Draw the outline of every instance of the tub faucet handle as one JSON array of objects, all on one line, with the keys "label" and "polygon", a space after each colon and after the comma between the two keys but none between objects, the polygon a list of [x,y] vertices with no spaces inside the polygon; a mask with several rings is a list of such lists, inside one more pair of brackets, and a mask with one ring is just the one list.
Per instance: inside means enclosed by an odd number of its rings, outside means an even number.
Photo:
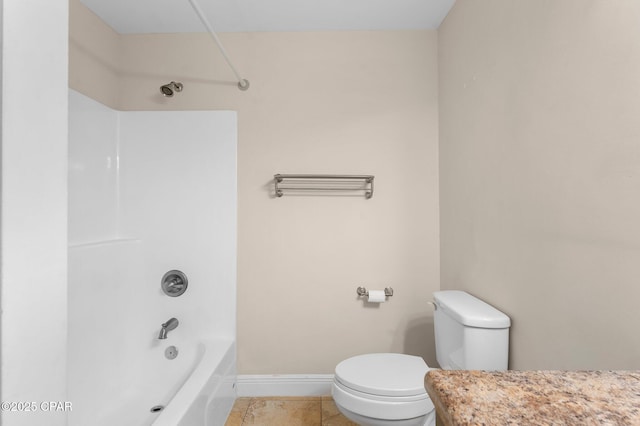
[{"label": "tub faucet handle", "polygon": [[188,280],[186,275],[182,272],[178,270],[171,270],[165,274],[162,278],[161,283],[161,288],[165,294],[171,297],[176,297],[182,295],[186,291],[188,284]]}]

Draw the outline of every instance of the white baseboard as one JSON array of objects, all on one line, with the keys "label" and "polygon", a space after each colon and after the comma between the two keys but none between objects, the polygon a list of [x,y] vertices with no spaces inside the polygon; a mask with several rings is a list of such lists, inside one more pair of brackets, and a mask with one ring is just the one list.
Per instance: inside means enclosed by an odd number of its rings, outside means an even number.
[{"label": "white baseboard", "polygon": [[238,375],[236,388],[238,397],[257,397],[280,396],[322,396],[331,394],[331,386],[333,382],[333,374],[304,374],[302,375]]}]

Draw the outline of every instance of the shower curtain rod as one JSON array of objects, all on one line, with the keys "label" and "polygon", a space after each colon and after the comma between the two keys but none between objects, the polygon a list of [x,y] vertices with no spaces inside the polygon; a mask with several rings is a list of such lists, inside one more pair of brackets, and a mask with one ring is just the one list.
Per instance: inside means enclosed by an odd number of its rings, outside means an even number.
[{"label": "shower curtain rod", "polygon": [[228,56],[226,51],[220,41],[215,32],[199,7],[195,0],[188,0],[194,10],[198,16],[200,20],[206,28],[213,39],[217,45],[221,53],[235,75],[238,81],[238,89],[245,91],[249,88],[249,81],[242,78],[230,60]]}]

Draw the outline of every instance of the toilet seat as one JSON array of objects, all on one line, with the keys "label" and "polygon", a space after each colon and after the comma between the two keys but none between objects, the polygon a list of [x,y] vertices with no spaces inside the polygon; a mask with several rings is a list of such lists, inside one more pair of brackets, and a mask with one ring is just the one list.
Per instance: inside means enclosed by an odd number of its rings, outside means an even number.
[{"label": "toilet seat", "polygon": [[335,371],[335,379],[347,387],[368,394],[380,396],[397,397],[419,396],[427,394],[424,387],[424,377],[429,368],[422,358],[415,356],[393,353],[362,354],[345,360],[337,365]]},{"label": "toilet seat", "polygon": [[422,358],[403,354],[382,353],[355,356],[339,363],[335,370],[334,383],[331,391],[337,405],[362,416],[378,419],[394,420],[409,419],[424,416],[433,411],[434,407],[424,387],[424,377],[429,368]]}]

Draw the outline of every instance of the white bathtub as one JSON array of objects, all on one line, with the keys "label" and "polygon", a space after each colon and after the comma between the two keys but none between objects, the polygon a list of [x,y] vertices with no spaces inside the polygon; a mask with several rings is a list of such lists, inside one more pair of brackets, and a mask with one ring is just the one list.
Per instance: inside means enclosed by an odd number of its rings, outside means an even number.
[{"label": "white bathtub", "polygon": [[[69,414],[69,426],[181,426],[213,426],[222,425],[233,403],[235,391],[235,343],[232,337],[199,338],[202,332],[198,327],[207,319],[196,315],[202,310],[193,308],[193,301],[169,300],[152,280],[145,276],[140,256],[144,246],[140,240],[115,240],[107,243],[77,245],[69,249],[69,265],[73,273],[69,276],[68,396],[73,409]],[[161,324],[174,315],[180,322],[178,328],[169,332],[167,339],[157,339]],[[173,345],[180,351],[175,359],[166,359],[164,350]],[[153,406],[165,406],[165,410],[155,413],[150,411]]]},{"label": "white bathtub", "polygon": [[199,344],[200,354],[198,363],[180,389],[170,400],[163,411],[156,415],[157,417],[151,424],[155,426],[223,426],[234,402],[236,393],[235,388],[236,373],[235,368],[235,342],[228,340],[212,340]]},{"label": "white bathtub", "polygon": [[[69,426],[110,426],[114,425],[133,426],[223,426],[235,400],[235,382],[236,378],[235,363],[235,344],[232,340],[217,339],[190,345],[173,342],[168,338],[156,347],[154,360],[150,360],[143,366],[138,366],[136,377],[130,377],[129,383],[121,384],[116,391],[108,382],[95,382],[90,392],[73,397],[73,410],[69,416]],[[165,348],[174,344],[180,353],[176,359],[170,361],[163,356]],[[155,413],[150,410],[156,406],[164,406],[163,410]]]}]

